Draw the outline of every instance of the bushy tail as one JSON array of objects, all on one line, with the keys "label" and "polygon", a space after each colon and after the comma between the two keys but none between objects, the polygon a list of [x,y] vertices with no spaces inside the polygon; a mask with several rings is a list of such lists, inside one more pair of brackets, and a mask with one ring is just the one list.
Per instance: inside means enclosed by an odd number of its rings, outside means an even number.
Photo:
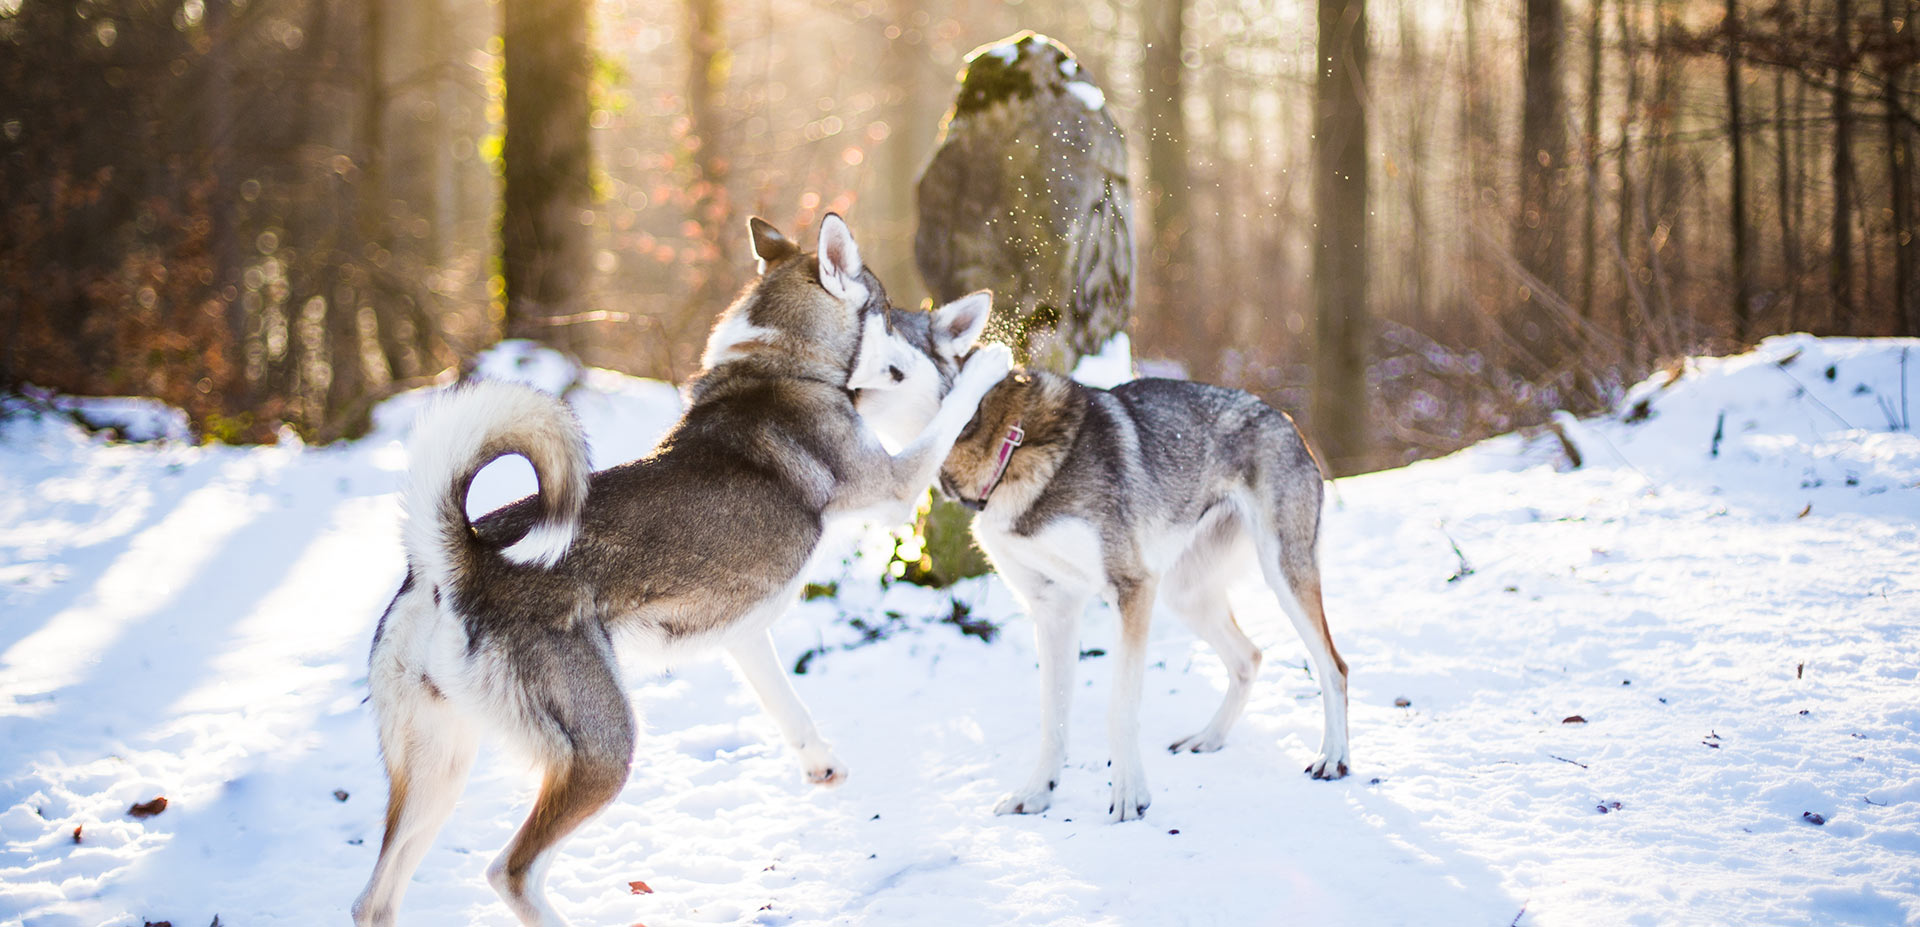
[{"label": "bushy tail", "polygon": [[486,548],[471,529],[464,505],[474,474],[494,459],[516,453],[530,461],[538,482],[538,516],[528,532],[516,543],[497,552],[515,562],[551,567],[560,561],[573,541],[588,492],[590,470],[584,436],[570,409],[557,397],[517,384],[480,381],[442,393],[420,413],[409,442],[410,468],[404,499],[407,518],[403,541],[412,568],[437,585],[454,580],[462,565]]}]

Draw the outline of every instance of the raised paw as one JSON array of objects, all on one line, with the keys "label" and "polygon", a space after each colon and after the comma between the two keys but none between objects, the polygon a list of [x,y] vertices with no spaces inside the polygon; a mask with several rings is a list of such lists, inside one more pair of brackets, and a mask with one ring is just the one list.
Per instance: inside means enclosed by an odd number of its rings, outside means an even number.
[{"label": "raised paw", "polygon": [[1207,730],[1203,731],[1177,741],[1169,746],[1169,752],[1177,754],[1182,752],[1207,753],[1218,751],[1224,746],[1224,735]]},{"label": "raised paw", "polygon": [[1306,767],[1305,771],[1315,780],[1334,780],[1345,777],[1349,772],[1347,760],[1343,757],[1335,758],[1322,754]]},{"label": "raised paw", "polygon": [[1012,353],[1008,346],[998,343],[989,343],[981,346],[966,360],[954,388],[955,392],[977,393],[982,396],[1005,377],[1012,367]]}]

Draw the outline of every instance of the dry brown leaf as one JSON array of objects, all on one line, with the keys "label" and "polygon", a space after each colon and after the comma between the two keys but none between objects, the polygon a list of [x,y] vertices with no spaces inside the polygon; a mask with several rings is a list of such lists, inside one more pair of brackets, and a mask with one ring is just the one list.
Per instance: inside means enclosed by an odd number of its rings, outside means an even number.
[{"label": "dry brown leaf", "polygon": [[643,881],[636,880],[629,882],[630,893],[634,894],[652,894],[653,890]]},{"label": "dry brown leaf", "polygon": [[142,819],[154,816],[163,812],[168,807],[168,800],[162,796],[146,802],[138,803],[132,806],[128,812],[131,816]]}]

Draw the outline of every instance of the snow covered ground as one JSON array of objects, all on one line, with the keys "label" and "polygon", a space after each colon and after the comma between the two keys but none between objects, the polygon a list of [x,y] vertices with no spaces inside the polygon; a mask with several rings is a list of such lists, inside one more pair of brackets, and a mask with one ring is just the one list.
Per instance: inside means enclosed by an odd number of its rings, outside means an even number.
[{"label": "snow covered ground", "polygon": [[[1318,743],[1318,688],[1278,610],[1252,596],[1238,613],[1268,657],[1249,710],[1220,754],[1146,756],[1155,801],[1143,823],[1106,825],[1104,711],[1113,621],[1104,611],[1086,623],[1069,767],[1051,812],[996,818],[988,810],[1027,770],[1038,736],[1031,626],[990,578],[947,593],[878,583],[884,537],[854,537],[814,577],[840,591],[800,605],[776,630],[788,662],[813,651],[796,683],[853,776],[841,790],[810,789],[745,689],[717,657],[628,681],[647,730],[623,798],[570,842],[549,883],[558,907],[580,924],[1869,924],[1920,923],[1920,443],[1906,422],[1906,388],[1919,392],[1920,343],[1791,337],[1637,386],[1619,416],[1561,424],[1586,464],[1571,470],[1553,435],[1500,437],[1447,458],[1336,483],[1323,539],[1329,612],[1352,673],[1353,776],[1315,783],[1299,772]],[[383,406],[371,438],[327,450],[107,443],[55,415],[15,414],[0,424],[0,925],[342,924],[377,852],[385,789],[363,696],[371,627],[401,577],[396,496],[414,395]],[[524,762],[490,749],[409,892],[408,923],[506,925],[481,872],[523,815],[534,785]],[[1155,626],[1143,719],[1148,744],[1169,742],[1203,723],[1224,688],[1220,664],[1171,619]],[[676,412],[672,388],[592,370],[571,392],[603,465],[641,454]],[[178,432],[164,411],[125,402],[100,411],[128,434]],[[501,352],[491,363],[559,386],[567,377],[537,356]],[[948,622],[957,601],[1003,628],[990,644]],[[489,473],[475,493],[485,503],[511,496],[516,475]],[[160,795],[167,809],[141,820],[128,809]]]}]

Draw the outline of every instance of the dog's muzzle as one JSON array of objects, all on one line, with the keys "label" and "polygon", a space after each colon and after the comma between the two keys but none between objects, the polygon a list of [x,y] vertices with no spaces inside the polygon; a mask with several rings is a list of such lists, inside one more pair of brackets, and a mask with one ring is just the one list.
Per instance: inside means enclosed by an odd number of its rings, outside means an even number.
[{"label": "dog's muzzle", "polygon": [[938,485],[941,493],[944,497],[959,504],[973,512],[981,512],[984,508],[984,500],[966,498],[960,493],[952,479],[943,473],[938,481]]}]

